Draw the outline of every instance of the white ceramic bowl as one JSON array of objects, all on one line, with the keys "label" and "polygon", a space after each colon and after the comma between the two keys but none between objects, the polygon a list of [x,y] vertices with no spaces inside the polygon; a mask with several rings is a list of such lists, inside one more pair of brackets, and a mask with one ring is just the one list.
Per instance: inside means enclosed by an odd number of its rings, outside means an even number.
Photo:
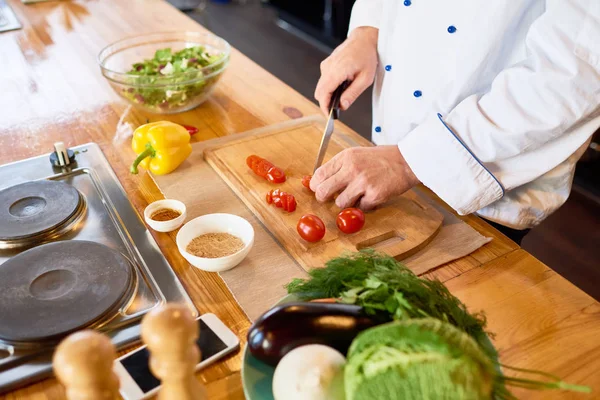
[{"label": "white ceramic bowl", "polygon": [[[183,226],[178,233],[176,240],[179,251],[192,265],[200,269],[211,272],[219,272],[231,269],[238,265],[248,254],[254,242],[254,231],[252,225],[245,219],[235,215],[222,213],[215,213],[198,217],[190,221]],[[206,258],[194,256],[186,251],[188,245],[194,238],[207,233],[228,233],[238,237],[243,241],[244,246],[240,251],[228,256],[217,258]]]},{"label": "white ceramic bowl", "polygon": [[[182,225],[186,218],[186,205],[180,201],[171,199],[165,199],[156,201],[148,205],[144,211],[144,217],[147,224],[156,231],[161,232],[170,232],[175,230]],[[180,216],[174,219],[166,221],[158,221],[151,219],[151,215],[158,210],[165,208],[172,209],[181,212]]]}]

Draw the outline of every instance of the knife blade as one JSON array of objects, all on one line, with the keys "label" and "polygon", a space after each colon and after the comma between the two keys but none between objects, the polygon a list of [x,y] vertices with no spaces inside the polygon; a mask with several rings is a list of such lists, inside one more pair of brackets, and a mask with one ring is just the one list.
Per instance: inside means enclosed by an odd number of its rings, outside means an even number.
[{"label": "knife blade", "polygon": [[350,85],[350,81],[345,81],[333,92],[329,108],[331,109],[327,121],[327,123],[322,136],[319,150],[313,171],[313,173],[321,166],[331,137],[334,129],[334,120],[339,118],[340,104],[341,96],[345,89]]}]

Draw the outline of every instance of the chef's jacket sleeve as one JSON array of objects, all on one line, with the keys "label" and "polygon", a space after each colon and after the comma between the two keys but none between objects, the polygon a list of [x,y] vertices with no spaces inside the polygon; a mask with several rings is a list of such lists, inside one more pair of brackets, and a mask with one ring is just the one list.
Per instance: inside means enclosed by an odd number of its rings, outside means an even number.
[{"label": "chef's jacket sleeve", "polygon": [[[398,144],[400,151],[417,177],[460,214],[472,213],[500,199],[505,192],[532,181],[556,167],[588,142],[597,126],[600,109],[600,0],[562,0],[557,2],[533,23],[526,37],[527,56],[523,61],[504,70],[496,76],[488,92],[467,97],[446,115],[432,115],[405,136]],[[510,159],[519,154],[519,163]]]},{"label": "chef's jacket sleeve", "polygon": [[352,10],[348,34],[357,27],[368,26],[370,27],[379,28],[379,26],[382,10],[384,0],[357,0],[354,5]]}]

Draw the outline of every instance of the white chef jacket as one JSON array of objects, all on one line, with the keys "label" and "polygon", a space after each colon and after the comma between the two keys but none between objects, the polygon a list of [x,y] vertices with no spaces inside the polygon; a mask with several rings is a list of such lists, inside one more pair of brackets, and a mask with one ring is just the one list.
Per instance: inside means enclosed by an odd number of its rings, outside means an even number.
[{"label": "white chef jacket", "polygon": [[379,29],[378,49],[379,61],[373,96],[373,141],[377,144],[397,144],[416,177],[460,214],[477,213],[485,218],[518,230],[536,225],[565,202],[570,192],[576,162],[588,146],[591,136],[600,125],[600,0],[357,0],[352,11],[350,30],[360,26],[371,26]]}]

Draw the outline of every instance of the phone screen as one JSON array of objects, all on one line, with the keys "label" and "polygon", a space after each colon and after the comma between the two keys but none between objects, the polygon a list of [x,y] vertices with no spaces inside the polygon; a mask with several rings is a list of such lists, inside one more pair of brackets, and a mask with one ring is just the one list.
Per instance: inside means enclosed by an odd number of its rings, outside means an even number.
[{"label": "phone screen", "polygon": [[[131,376],[136,383],[145,394],[158,386],[160,386],[160,382],[151,372],[149,368],[149,351],[145,348],[121,360],[121,363]],[[201,333],[197,343],[201,352],[201,360],[207,359],[227,348],[226,344],[200,319],[198,321]]]}]

